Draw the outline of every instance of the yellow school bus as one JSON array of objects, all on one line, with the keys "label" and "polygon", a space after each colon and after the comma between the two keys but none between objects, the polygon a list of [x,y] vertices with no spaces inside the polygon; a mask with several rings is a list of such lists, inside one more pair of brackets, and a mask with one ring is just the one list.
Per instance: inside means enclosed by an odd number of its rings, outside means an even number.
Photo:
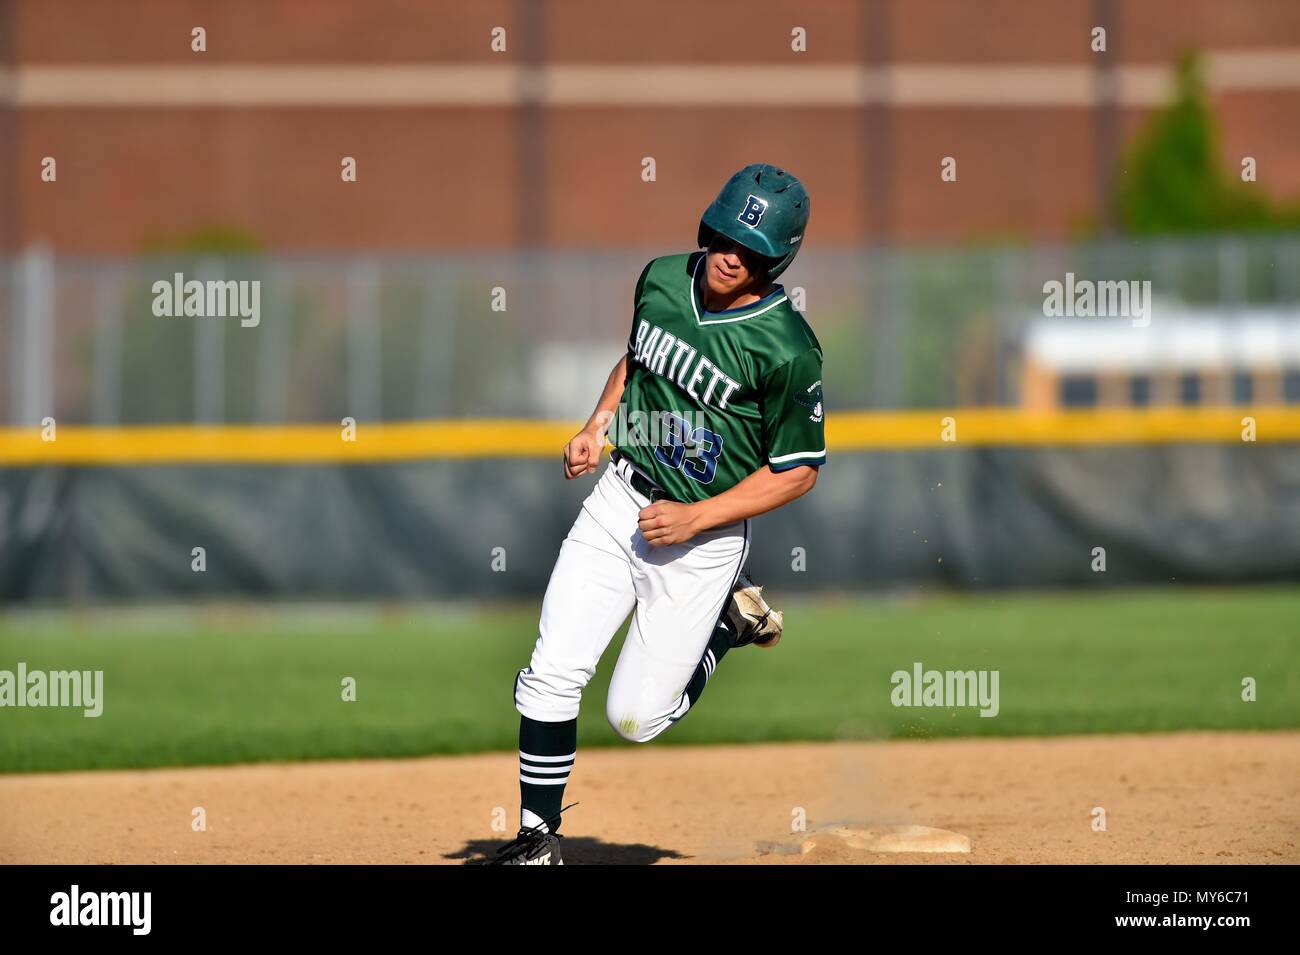
[{"label": "yellow school bus", "polygon": [[1126,319],[1037,317],[1026,324],[1021,343],[1020,404],[1033,410],[1100,407],[1274,405],[1300,403],[1300,309],[1238,309],[1234,313],[1155,303],[1146,325]]}]

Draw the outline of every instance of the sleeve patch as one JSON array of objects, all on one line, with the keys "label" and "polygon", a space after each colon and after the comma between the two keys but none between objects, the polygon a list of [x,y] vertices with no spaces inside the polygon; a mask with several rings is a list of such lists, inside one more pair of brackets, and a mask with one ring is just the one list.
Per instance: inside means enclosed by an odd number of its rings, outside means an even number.
[{"label": "sleeve patch", "polygon": [[815,423],[821,423],[824,417],[822,399],[822,380],[818,380],[803,391],[793,393],[792,400],[796,403],[803,406],[809,410],[809,420]]}]

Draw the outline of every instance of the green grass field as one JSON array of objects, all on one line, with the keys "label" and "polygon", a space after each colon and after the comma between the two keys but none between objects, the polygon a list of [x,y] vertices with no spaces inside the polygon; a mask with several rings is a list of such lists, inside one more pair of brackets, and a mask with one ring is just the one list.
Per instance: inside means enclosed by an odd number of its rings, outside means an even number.
[{"label": "green grass field", "polygon": [[[699,707],[655,745],[712,742],[1167,731],[1181,729],[1267,729],[1300,727],[1300,588],[1260,588],[811,599],[787,602],[787,637],[774,652],[745,648],[726,657]],[[78,709],[0,708],[0,772],[448,753],[514,749],[518,722],[510,700],[514,672],[527,662],[535,634],[536,606],[505,608],[355,608],[279,611],[269,608],[14,614],[0,618],[0,668],[104,670],[104,715],[87,720]],[[974,710],[893,707],[889,675],[917,661],[927,668],[1000,671],[1000,714],[981,719]],[[586,695],[579,736],[583,746],[622,744],[604,721],[604,693],[620,641],[616,639]],[[341,680],[356,678],[358,701],[341,701]],[[1242,678],[1257,680],[1258,701],[1241,701]]]}]

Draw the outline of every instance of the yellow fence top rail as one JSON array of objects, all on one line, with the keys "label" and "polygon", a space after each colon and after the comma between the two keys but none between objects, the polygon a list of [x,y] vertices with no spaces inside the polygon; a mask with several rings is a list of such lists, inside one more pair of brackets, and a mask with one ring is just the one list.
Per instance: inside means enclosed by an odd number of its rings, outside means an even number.
[{"label": "yellow fence top rail", "polygon": [[[485,419],[357,424],[349,441],[342,425],[184,425],[109,427],[56,426],[52,433],[39,427],[0,429],[0,466],[226,463],[273,464],[369,462],[432,459],[557,457],[579,423],[525,419]],[[842,412],[827,418],[827,440],[829,453],[985,446],[1057,446],[1300,441],[1300,407],[1238,408],[1099,409],[1043,412],[1009,408],[983,408]]]}]

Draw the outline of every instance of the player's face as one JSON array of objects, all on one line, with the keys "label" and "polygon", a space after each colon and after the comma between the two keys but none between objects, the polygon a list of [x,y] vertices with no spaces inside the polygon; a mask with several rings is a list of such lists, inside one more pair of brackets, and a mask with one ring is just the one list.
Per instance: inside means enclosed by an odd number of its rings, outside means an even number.
[{"label": "player's face", "polygon": [[760,262],[751,252],[725,237],[719,235],[714,237],[707,250],[706,265],[706,279],[711,292],[718,297],[736,296],[749,290],[759,280]]}]

